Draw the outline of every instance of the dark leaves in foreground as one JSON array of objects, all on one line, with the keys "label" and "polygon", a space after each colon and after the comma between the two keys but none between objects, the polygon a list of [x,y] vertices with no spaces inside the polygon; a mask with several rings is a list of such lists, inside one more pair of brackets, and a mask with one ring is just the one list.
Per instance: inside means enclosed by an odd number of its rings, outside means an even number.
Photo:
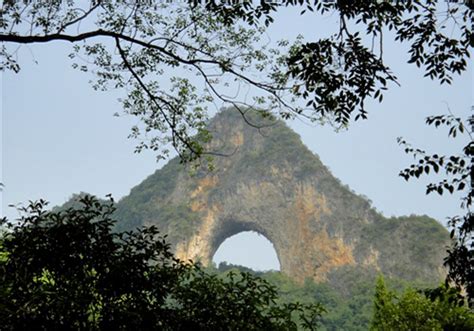
[{"label": "dark leaves in foreground", "polygon": [[462,120],[451,115],[439,115],[426,118],[426,123],[435,127],[446,126],[448,130],[448,136],[454,138],[460,133],[469,135],[470,140],[464,148],[462,154],[445,156],[436,154],[429,155],[423,150],[414,148],[402,138],[398,139],[399,144],[403,146],[406,153],[414,156],[415,162],[398,174],[407,181],[411,178],[437,173],[444,172],[446,177],[438,182],[427,184],[426,194],[435,193],[442,195],[447,192],[451,194],[458,192],[462,194],[462,200],[461,207],[466,209],[466,215],[450,217],[448,224],[451,229],[450,235],[453,241],[443,264],[448,267],[448,274],[447,283],[453,283],[460,289],[464,289],[469,301],[470,306],[474,306],[474,218],[470,209],[473,203],[474,193],[474,142],[472,138],[473,131],[466,129],[474,123],[472,115],[465,125]]},{"label": "dark leaves in foreground", "polygon": [[15,223],[3,222],[8,228],[0,240],[0,316],[3,330],[129,330],[133,329],[142,330],[158,329],[163,330],[296,330],[300,324],[304,329],[315,330],[323,310],[320,305],[276,304],[277,294],[275,288],[265,281],[246,273],[232,274],[222,277],[207,274],[194,264],[180,261],[173,257],[169,246],[154,227],[140,229],[134,232],[114,233],[112,215],[114,211],[113,201],[104,203],[91,196],[84,196],[81,200],[82,205],[59,211],[45,211],[46,201],[33,202],[23,210],[24,215]]}]

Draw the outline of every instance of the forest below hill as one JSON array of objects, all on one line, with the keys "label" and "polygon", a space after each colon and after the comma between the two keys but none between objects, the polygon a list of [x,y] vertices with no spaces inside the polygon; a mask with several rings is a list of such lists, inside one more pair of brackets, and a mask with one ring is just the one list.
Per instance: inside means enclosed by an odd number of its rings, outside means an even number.
[{"label": "forest below hill", "polygon": [[[317,283],[309,279],[303,284],[298,284],[278,271],[255,271],[246,267],[222,262],[217,266],[212,266],[207,270],[211,273],[248,272],[269,282],[278,288],[279,302],[321,303],[326,311],[322,316],[320,330],[334,331],[339,330],[360,331],[372,329],[379,330],[395,330],[396,328],[379,328],[374,324],[375,318],[376,283],[382,275],[368,272],[362,268],[348,272],[343,271],[339,273],[340,283],[346,285],[336,288],[325,282]],[[425,330],[423,323],[427,323],[428,319],[440,318],[442,314],[448,314],[448,311],[434,313],[434,310],[439,309],[440,302],[432,303],[425,299],[422,291],[438,286],[443,289],[442,284],[429,284],[421,282],[409,282],[395,278],[385,278],[387,293],[386,299],[391,298],[394,304],[392,308],[398,308],[399,317],[408,319],[419,313],[418,320],[413,319],[411,326],[417,325],[421,330]],[[474,326],[474,318],[471,314],[469,327]],[[438,330],[439,327],[447,327],[440,322],[433,330]],[[446,317],[443,318],[449,319],[454,317]],[[406,309],[413,309],[411,312]],[[396,309],[391,312],[395,313]]]},{"label": "forest below hill", "polygon": [[113,232],[113,204],[102,202],[91,196],[84,196],[79,203],[83,205],[56,211],[45,211],[45,201],[33,202],[23,210],[24,214],[18,223],[2,222],[7,228],[0,238],[0,318],[3,330],[35,329],[46,330],[62,328],[96,330],[112,329],[211,330],[368,330],[473,330],[474,317],[465,300],[456,289],[432,284],[410,284],[397,279],[383,278],[360,268],[348,271],[341,267],[329,277],[340,277],[337,287],[309,280],[300,284],[278,272],[257,273],[243,267],[223,264],[203,268],[197,263],[179,261],[173,255],[170,246],[153,226],[123,233]]}]

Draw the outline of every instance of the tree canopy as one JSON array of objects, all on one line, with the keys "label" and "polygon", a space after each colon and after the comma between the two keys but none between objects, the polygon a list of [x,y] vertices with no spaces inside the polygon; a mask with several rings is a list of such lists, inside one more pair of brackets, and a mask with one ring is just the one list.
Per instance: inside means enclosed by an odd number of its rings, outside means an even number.
[{"label": "tree canopy", "polygon": [[318,304],[276,303],[277,293],[276,288],[265,281],[248,273],[229,273],[223,278],[205,272],[196,264],[180,261],[174,258],[166,241],[153,227],[125,233],[112,232],[114,221],[111,217],[114,210],[112,201],[102,202],[91,196],[83,196],[80,205],[60,211],[45,211],[45,201],[33,202],[23,210],[23,214],[16,224],[8,223],[11,230],[2,235],[0,246],[0,316],[3,330],[72,330],[129,330],[134,328],[146,330],[154,329],[167,330],[295,330],[299,328],[313,330],[317,328],[323,308]]},{"label": "tree canopy", "polygon": [[455,138],[459,135],[468,136],[468,142],[461,153],[450,155],[431,154],[413,146],[400,137],[399,142],[404,148],[405,152],[414,156],[415,162],[400,172],[400,176],[408,180],[432,173],[444,173],[444,178],[436,182],[427,184],[426,194],[439,194],[461,192],[461,208],[466,209],[466,214],[461,216],[453,216],[449,218],[449,225],[451,229],[450,235],[453,240],[453,244],[448,250],[448,254],[445,260],[445,265],[449,267],[447,280],[458,287],[464,289],[468,296],[470,305],[474,307],[474,215],[471,210],[474,197],[474,143],[473,139],[474,129],[474,114],[466,120],[456,117],[452,114],[445,115],[431,116],[426,119],[426,124],[437,127],[448,127],[448,137]]},{"label": "tree canopy", "polygon": [[[219,154],[219,151],[206,150],[203,144],[211,139],[205,127],[208,111],[206,106],[215,101],[231,104],[245,116],[245,106],[254,106],[284,118],[303,116],[314,121],[323,119],[339,125],[347,125],[350,119],[367,118],[366,99],[381,100],[390,83],[398,84],[396,74],[384,63],[383,50],[387,37],[409,44],[409,62],[423,69],[427,77],[449,84],[454,76],[466,70],[472,33],[472,12],[469,5],[432,1],[349,1],[289,0],[276,3],[190,1],[181,3],[145,1],[101,0],[84,3],[69,1],[4,1],[0,12],[1,69],[19,71],[15,45],[65,41],[73,44],[73,66],[82,71],[93,71],[95,75],[94,89],[122,88],[128,94],[123,100],[124,111],[142,119],[142,125],[132,128],[131,136],[153,135],[148,139],[139,143],[136,149],[151,148],[164,156],[170,144],[186,162],[206,154]],[[283,6],[299,6],[305,14],[337,15],[340,25],[326,38],[309,41],[298,39],[293,43],[282,41],[270,46],[263,41],[265,27],[274,22],[273,16]],[[246,86],[256,91],[251,101],[233,98],[233,91]],[[200,89],[189,77],[196,75],[204,87]],[[305,100],[306,106],[296,106],[296,99]],[[161,83],[169,78],[169,86]]]},{"label": "tree canopy", "polygon": [[374,305],[373,317],[371,323],[371,330],[472,330],[474,327],[474,316],[467,306],[464,299],[456,289],[441,286],[435,289],[431,289],[424,291],[418,291],[408,288],[401,295],[397,295],[394,291],[387,289],[383,278],[379,277],[377,281]]}]

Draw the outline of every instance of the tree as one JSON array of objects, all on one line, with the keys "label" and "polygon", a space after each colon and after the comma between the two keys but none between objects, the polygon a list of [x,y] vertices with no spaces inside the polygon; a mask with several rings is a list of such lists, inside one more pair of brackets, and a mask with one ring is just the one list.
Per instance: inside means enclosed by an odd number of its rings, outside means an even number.
[{"label": "tree", "polygon": [[447,282],[451,282],[460,289],[464,289],[468,296],[470,305],[474,307],[474,216],[471,209],[474,197],[474,142],[473,138],[474,130],[474,116],[469,117],[467,123],[461,119],[450,114],[446,115],[431,116],[426,119],[426,124],[433,125],[437,128],[445,125],[448,129],[448,137],[455,138],[460,135],[468,136],[468,142],[462,153],[455,155],[447,155],[429,154],[425,151],[411,146],[408,142],[399,137],[399,142],[404,148],[406,153],[414,155],[415,162],[399,173],[407,181],[411,178],[418,178],[423,175],[444,172],[447,176],[438,182],[428,184],[426,194],[434,193],[441,195],[446,192],[450,193],[459,192],[463,193],[461,208],[466,209],[466,215],[450,217],[449,222],[451,229],[450,235],[453,240],[453,244],[448,251],[448,255],[445,260],[445,265],[449,267]]},{"label": "tree", "polygon": [[442,286],[438,288],[425,291],[416,291],[408,287],[400,297],[392,291],[388,290],[382,276],[377,279],[376,291],[374,302],[374,311],[371,326],[371,330],[383,331],[400,330],[472,330],[474,326],[474,316],[466,305],[466,302],[456,289],[446,287]]},{"label": "tree", "polygon": [[[10,44],[28,44],[64,41],[74,43],[72,58],[84,58],[88,60],[72,64],[81,71],[94,70],[96,79],[93,85],[94,89],[123,88],[129,92],[123,103],[125,111],[142,119],[143,127],[133,127],[131,136],[138,137],[143,133],[158,132],[148,141],[140,143],[136,149],[151,148],[166,154],[166,144],[172,144],[184,161],[219,152],[205,150],[203,144],[211,139],[205,128],[207,110],[203,105],[214,100],[230,103],[245,116],[245,106],[258,106],[265,113],[275,113],[284,118],[303,116],[315,121],[322,119],[335,121],[336,125],[347,125],[355,113],[355,119],[368,117],[365,105],[367,97],[381,101],[389,83],[398,83],[396,77],[383,62],[383,36],[386,30],[394,32],[395,40],[410,43],[409,62],[424,68],[428,77],[439,80],[441,84],[450,83],[453,75],[466,70],[471,31],[472,12],[469,7],[446,2],[447,10],[438,18],[437,1],[330,1],[288,0],[280,3],[262,2],[258,5],[248,1],[229,3],[206,1],[189,1],[180,5],[165,2],[113,0],[93,0],[89,6],[82,6],[73,0],[63,1],[4,1],[0,17],[1,69],[19,71],[19,67]],[[340,27],[331,37],[309,42],[298,40],[292,45],[282,41],[274,50],[262,45],[260,38],[265,27],[273,22],[272,14],[284,6],[298,6],[324,15],[333,11],[340,17]],[[229,97],[224,87],[231,83],[235,86],[246,85],[263,93],[255,96],[252,102]],[[182,78],[168,73],[177,67],[199,76],[206,88],[199,92],[188,78]],[[167,92],[158,82],[171,75],[171,89]],[[293,106],[294,97],[306,99],[306,107]],[[453,22],[455,31],[445,29],[446,21]],[[365,41],[371,39],[371,47]]]},{"label": "tree", "polygon": [[296,303],[276,305],[276,289],[268,283],[247,273],[231,273],[224,279],[206,273],[195,264],[182,262],[173,257],[169,246],[153,227],[126,233],[113,233],[112,228],[114,221],[110,218],[114,210],[112,201],[102,202],[90,196],[83,196],[81,207],[55,212],[44,211],[45,201],[33,202],[23,210],[24,214],[15,225],[9,223],[10,230],[2,238],[0,261],[0,314],[3,330],[60,330],[101,330],[105,329],[122,330],[138,329],[183,330],[296,330],[299,326],[304,329],[315,330],[323,310],[319,304],[305,305]]},{"label": "tree", "polygon": [[[170,2],[107,0],[77,3],[70,1],[4,1],[0,17],[1,64],[0,69],[18,71],[20,67],[14,55],[16,50],[8,46],[14,44],[50,43],[56,41],[70,42],[74,45],[70,58],[79,60],[72,65],[80,71],[93,70],[95,75],[93,89],[121,88],[129,92],[123,101],[124,112],[140,117],[143,125],[132,128],[131,137],[138,137],[144,134],[158,133],[136,146],[138,151],[144,148],[155,149],[160,157],[167,154],[169,144],[177,151],[183,161],[193,160],[203,155],[218,154],[219,151],[205,151],[202,145],[211,138],[205,129],[207,114],[206,104],[212,103],[216,99],[233,104],[245,116],[243,107],[246,103],[226,96],[225,85],[232,81],[236,84],[246,84],[265,92],[272,106],[283,104],[289,109],[293,109],[280,94],[283,90],[282,86],[268,83],[263,79],[255,79],[245,73],[254,71],[264,76],[269,74],[269,56],[259,44],[263,29],[254,24],[253,27],[228,24],[234,13],[215,15],[198,6],[186,3],[174,4]],[[190,82],[190,76],[198,75],[205,86],[202,91]],[[254,13],[259,13],[266,8],[257,8]],[[160,84],[168,78],[169,86]]]}]

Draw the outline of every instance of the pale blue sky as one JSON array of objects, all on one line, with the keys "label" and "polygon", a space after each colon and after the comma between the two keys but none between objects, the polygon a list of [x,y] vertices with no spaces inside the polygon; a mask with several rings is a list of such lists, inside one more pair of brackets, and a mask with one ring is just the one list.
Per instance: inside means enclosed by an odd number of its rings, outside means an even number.
[{"label": "pale blue sky", "polygon": [[[133,154],[135,141],[126,138],[130,128],[137,120],[130,117],[115,118],[113,114],[120,111],[120,104],[115,100],[124,95],[122,91],[94,92],[88,83],[90,76],[72,69],[67,55],[70,51],[70,45],[60,42],[23,48],[19,52],[22,69],[19,74],[4,73],[1,81],[2,101],[2,180],[6,186],[2,195],[2,214],[14,219],[17,213],[6,205],[43,198],[55,205],[65,202],[73,192],[85,191],[102,197],[111,192],[116,199],[128,194],[129,190],[163,164],[156,164],[154,153]],[[354,191],[370,198],[374,206],[385,215],[427,214],[443,222],[447,216],[460,213],[458,197],[426,196],[424,185],[428,181],[422,180],[406,183],[397,173],[412,161],[396,143],[396,138],[401,135],[420,148],[441,153],[457,153],[465,143],[466,139],[448,140],[445,131],[428,127],[423,123],[426,115],[447,113],[447,103],[455,115],[465,118],[469,115],[473,95],[472,68],[454,81],[453,85],[440,87],[437,83],[426,79],[415,66],[406,64],[407,56],[405,47],[388,42],[384,51],[386,61],[398,76],[402,87],[392,86],[382,103],[369,103],[369,120],[355,123],[347,132],[336,133],[329,127],[311,126],[297,120],[289,124],[342,182],[349,185]],[[287,11],[278,15],[276,22],[267,32],[273,42],[282,38],[293,39],[298,33],[310,38],[328,34],[334,26],[334,17],[322,19],[312,16],[300,17],[296,11]],[[268,255],[271,246],[263,244],[250,235],[244,234],[228,248],[227,241],[215,256],[216,262],[227,260],[263,269],[276,268],[275,258]]]}]

